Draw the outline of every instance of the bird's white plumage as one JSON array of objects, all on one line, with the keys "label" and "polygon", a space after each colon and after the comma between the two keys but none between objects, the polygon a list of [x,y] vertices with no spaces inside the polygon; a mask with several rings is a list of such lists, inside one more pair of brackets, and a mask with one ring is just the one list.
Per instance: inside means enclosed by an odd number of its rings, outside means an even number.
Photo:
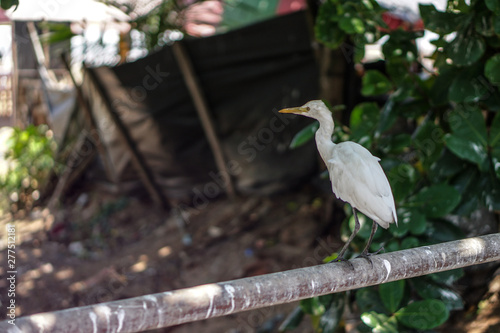
[{"label": "bird's white plumage", "polygon": [[349,203],[354,207],[375,221],[384,228],[388,228],[390,224],[396,221],[395,208],[394,201],[389,183],[379,163],[379,159],[371,154],[365,147],[353,142],[344,142],[334,146],[331,159],[325,161],[329,172],[333,191],[337,197]]},{"label": "bird's white plumage", "polygon": [[336,145],[331,141],[334,125],[331,113],[322,101],[310,101],[301,107],[286,109],[279,112],[300,114],[318,120],[320,125],[315,137],[318,150],[328,169],[333,191],[337,197],[349,203],[355,208],[366,215],[384,228],[388,228],[391,223],[397,223],[397,219],[394,200],[389,182],[379,163],[379,158],[375,157],[365,147],[353,142],[344,142]]}]

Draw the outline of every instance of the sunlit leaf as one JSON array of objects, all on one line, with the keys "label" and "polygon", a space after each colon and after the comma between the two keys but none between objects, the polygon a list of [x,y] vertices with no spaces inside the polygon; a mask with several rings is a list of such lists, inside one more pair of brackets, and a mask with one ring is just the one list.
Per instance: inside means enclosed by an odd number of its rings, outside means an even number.
[{"label": "sunlit leaf", "polygon": [[377,313],[374,311],[369,311],[371,312],[366,312],[361,315],[361,319],[365,324],[373,329],[372,332],[379,333],[398,333],[397,324],[395,317],[390,317],[386,315],[381,313]]},{"label": "sunlit leaf", "polygon": [[345,16],[340,19],[339,24],[340,28],[344,30],[347,34],[360,34],[364,32],[365,31],[365,27],[363,22],[360,18],[354,17]]}]

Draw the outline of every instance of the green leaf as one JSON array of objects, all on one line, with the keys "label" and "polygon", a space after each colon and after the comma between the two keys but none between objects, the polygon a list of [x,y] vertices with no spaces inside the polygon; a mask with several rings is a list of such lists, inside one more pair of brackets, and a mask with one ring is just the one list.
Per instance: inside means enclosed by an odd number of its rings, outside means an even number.
[{"label": "green leaf", "polygon": [[385,307],[381,300],[378,292],[374,288],[370,287],[366,287],[360,289],[356,291],[355,295],[356,303],[359,308],[359,311],[362,312],[374,311],[380,313],[385,311]]},{"label": "green leaf", "polygon": [[390,97],[384,105],[381,110],[379,123],[376,130],[374,134],[375,137],[379,138],[381,134],[393,126],[397,118],[397,113],[394,107],[394,102]]},{"label": "green leaf", "polygon": [[350,121],[350,125],[352,134],[350,139],[356,142],[360,142],[363,137],[367,137],[371,138],[376,129],[378,125],[378,121],[380,114],[379,109],[376,103],[372,102],[367,102],[356,105],[351,114]]},{"label": "green leaf", "polygon": [[16,6],[14,10],[16,10],[19,4],[19,0],[1,0],[0,3],[0,7],[5,10],[7,10],[11,8],[12,6]]},{"label": "green leaf", "polygon": [[486,80],[482,77],[483,69],[483,64],[479,62],[462,70],[455,78],[450,86],[448,95],[450,100],[458,103],[463,102],[476,102],[482,99],[483,96],[488,93],[488,88]]},{"label": "green leaf", "polygon": [[446,271],[430,274],[427,276],[430,278],[434,281],[440,284],[442,284],[448,286],[452,286],[456,281],[464,276],[464,271],[462,268],[458,268],[460,269],[457,269]]},{"label": "green leaf", "polygon": [[484,118],[480,109],[476,106],[467,106],[459,105],[450,115],[449,120],[453,135],[445,135],[445,141],[449,149],[457,156],[475,163],[483,170],[488,167],[487,162],[487,132]]},{"label": "green leaf", "polygon": [[438,159],[441,154],[443,147],[443,130],[437,125],[431,121],[427,121],[418,127],[414,136],[413,143],[419,153],[419,159],[423,162],[427,168],[434,162]]},{"label": "green leaf", "polygon": [[462,199],[455,212],[457,215],[466,216],[471,214],[475,210],[476,210],[483,196],[486,186],[484,176],[475,166],[468,164],[463,169],[456,177],[455,176],[450,184],[461,193]]},{"label": "green leaf", "polygon": [[379,142],[380,146],[385,153],[393,155],[398,155],[403,153],[407,151],[411,144],[411,136],[406,133],[399,133],[401,134],[390,135],[384,136],[380,138]]},{"label": "green leaf", "polygon": [[344,16],[346,17],[341,18],[339,22],[339,27],[343,30],[348,34],[361,34],[365,32],[365,27],[363,22],[360,18],[354,17]]},{"label": "green leaf", "polygon": [[449,222],[444,220],[433,220],[432,223],[429,223],[425,232],[425,234],[427,237],[427,241],[431,244],[441,243],[458,239],[465,237],[463,231]]},{"label": "green leaf", "polygon": [[470,28],[467,32],[458,32],[456,38],[450,43],[446,49],[449,57],[453,62],[454,65],[461,66],[470,66],[481,58],[484,53],[486,48],[486,44],[483,37],[473,32]]},{"label": "green leaf", "polygon": [[450,103],[448,97],[449,93],[449,89],[456,76],[460,73],[459,69],[457,67],[448,65],[440,66],[440,70],[439,74],[435,80],[433,85],[429,92],[429,95],[432,105],[438,106],[439,105],[446,105]]},{"label": "green leaf", "polygon": [[338,26],[338,22],[337,17],[341,15],[338,11],[339,7],[332,1],[325,1],[319,8],[318,14],[316,20],[315,29],[315,33],[316,37],[320,42],[324,44],[330,48],[335,49],[339,47],[344,41],[346,36],[345,32]]},{"label": "green leaf", "polygon": [[446,306],[448,310],[462,310],[463,308],[464,302],[461,296],[456,292],[448,288],[435,283],[427,277],[423,277],[417,278],[411,280],[413,287],[412,289],[416,291],[422,298],[427,299],[438,299],[442,301]]},{"label": "green leaf", "polygon": [[[405,78],[408,73],[410,64],[406,61],[400,57],[394,57],[390,58],[385,54],[386,62],[386,70],[389,76],[399,89],[401,85],[405,83]],[[404,94],[407,98],[408,93]],[[411,89],[406,89],[407,91]]]},{"label": "green leaf", "polygon": [[362,87],[361,94],[364,96],[375,96],[384,94],[388,92],[392,89],[392,85],[388,78],[378,70],[369,70],[365,72],[365,73],[362,79]]},{"label": "green leaf", "polygon": [[417,172],[413,166],[409,164],[403,163],[391,169],[387,175],[390,182],[394,197],[396,202],[400,202],[404,200],[413,190],[418,178]]},{"label": "green leaf", "polygon": [[318,316],[322,315],[325,311],[325,307],[320,301],[318,297],[312,297],[312,298],[301,300],[300,305],[301,308],[304,312],[313,316]]},{"label": "green leaf", "polygon": [[448,149],[445,148],[440,156],[436,162],[431,165],[430,171],[430,175],[434,183],[438,183],[448,179],[453,176],[460,172],[467,166],[468,162],[464,161],[454,154]]},{"label": "green leaf", "polygon": [[395,315],[399,322],[408,327],[420,330],[430,330],[444,323],[449,318],[449,311],[443,302],[438,300],[424,300],[411,303],[407,306],[399,310]]},{"label": "green leaf", "polygon": [[319,123],[315,121],[308,125],[304,128],[295,134],[290,144],[290,149],[295,149],[302,146],[309,141],[314,138],[314,136],[316,132],[319,127]]},{"label": "green leaf", "polygon": [[402,299],[403,299],[405,288],[405,280],[399,280],[391,282],[382,284],[379,287],[379,294],[384,306],[388,309],[390,313],[394,313],[398,309]]},{"label": "green leaf", "polygon": [[500,85],[500,53],[498,53],[490,57],[486,62],[486,64],[484,70],[484,74],[492,84],[499,85]]},{"label": "green leaf", "polygon": [[458,191],[451,186],[442,184],[424,188],[413,197],[410,200],[411,207],[417,208],[424,214],[429,217],[440,217],[445,215],[451,213],[460,201],[460,195]]},{"label": "green leaf", "polygon": [[420,14],[426,28],[427,29],[441,35],[445,35],[457,31],[458,27],[463,23],[464,14],[447,12],[439,12],[433,4],[427,5],[419,4]]},{"label": "green leaf", "polygon": [[427,227],[427,222],[425,216],[417,210],[410,209],[408,215],[404,217],[407,218],[412,222],[409,225],[410,230],[411,234],[416,235],[420,235],[424,233]]},{"label": "green leaf", "polygon": [[455,154],[461,158],[475,163],[479,166],[482,171],[487,167],[487,160],[488,156],[487,154],[486,147],[480,145],[475,142],[470,141],[464,138],[457,135],[453,135],[447,134],[445,137],[445,141],[449,149]]},{"label": "green leaf", "polygon": [[[359,212],[357,212],[358,219],[361,225],[361,227],[357,235],[359,238],[364,239],[368,239],[371,233],[372,225],[372,221],[363,214]],[[350,215],[348,223],[349,227],[349,231],[352,232],[354,230],[355,226],[355,219],[354,215]],[[374,239],[377,239],[383,231],[378,229],[374,236]]]},{"label": "green leaf", "polygon": [[401,31],[397,30],[391,34],[391,38],[383,44],[382,49],[385,59],[389,59],[393,60],[399,58],[407,61],[406,67],[411,66],[408,64],[418,58],[418,53],[414,39],[404,39],[396,38],[395,33],[401,33]]},{"label": "green leaf", "polygon": [[488,9],[493,12],[497,15],[500,15],[500,3],[496,0],[485,0],[485,3]]},{"label": "green leaf", "polygon": [[486,11],[480,11],[478,12],[477,12],[474,18],[475,25],[474,26],[475,30],[478,32],[482,35],[488,37],[494,36],[495,33],[493,27],[493,18],[490,12]]},{"label": "green leaf", "polygon": [[[500,16],[495,16],[493,19],[493,26],[494,30],[497,35],[500,35]],[[494,40],[496,39],[498,42],[498,38],[496,38],[492,39]]]},{"label": "green leaf", "polygon": [[279,332],[296,329],[300,324],[302,321],[304,317],[304,312],[300,306],[297,306],[284,320],[280,326],[279,328]]},{"label": "green leaf", "polygon": [[329,307],[326,311],[321,317],[319,323],[319,328],[322,333],[334,333],[339,325],[342,319],[342,315],[344,311],[345,301],[345,297],[344,293],[338,293],[333,295],[333,299]]},{"label": "green leaf", "polygon": [[424,100],[416,99],[398,103],[397,110],[398,114],[404,118],[408,118],[417,119],[424,115],[428,112],[430,107],[428,102]]},{"label": "green leaf", "polygon": [[417,247],[420,245],[418,238],[411,236],[407,237],[405,237],[401,242],[401,249],[409,249]]},{"label": "green leaf", "polygon": [[371,312],[366,312],[361,315],[361,319],[365,324],[373,329],[372,332],[379,333],[398,333],[397,324],[395,317],[389,317],[385,314],[377,313],[374,311],[369,311]]},{"label": "green leaf", "polygon": [[490,129],[489,138],[489,144],[491,148],[491,155],[492,159],[493,167],[498,178],[500,179],[500,113],[497,113],[494,118]]}]

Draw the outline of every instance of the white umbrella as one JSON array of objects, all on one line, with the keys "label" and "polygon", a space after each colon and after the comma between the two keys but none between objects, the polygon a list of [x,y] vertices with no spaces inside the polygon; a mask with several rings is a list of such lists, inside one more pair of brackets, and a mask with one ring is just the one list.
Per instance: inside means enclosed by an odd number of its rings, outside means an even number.
[{"label": "white umbrella", "polygon": [[7,16],[14,21],[37,21],[66,22],[79,22],[83,21],[92,22],[107,22],[120,21],[125,22],[130,20],[130,17],[119,9],[115,7],[93,0],[21,0],[16,10],[12,8],[7,11]]}]

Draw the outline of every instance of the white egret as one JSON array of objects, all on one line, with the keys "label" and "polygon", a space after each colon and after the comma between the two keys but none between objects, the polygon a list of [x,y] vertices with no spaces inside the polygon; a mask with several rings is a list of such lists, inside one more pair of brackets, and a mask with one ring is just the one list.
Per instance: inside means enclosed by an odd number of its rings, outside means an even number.
[{"label": "white egret", "polygon": [[279,113],[292,113],[312,118],[318,120],[320,125],[315,135],[317,148],[328,169],[333,191],[337,198],[349,203],[352,207],[355,220],[355,228],[349,239],[339,253],[336,261],[344,261],[344,254],[360,228],[357,212],[358,210],[373,220],[372,230],[367,244],[360,256],[369,260],[369,249],[378,225],[386,229],[393,223],[397,223],[397,219],[394,200],[389,182],[379,163],[380,159],[374,156],[365,148],[357,143],[348,141],[337,144],[333,143],[331,139],[334,128],[332,114],[323,102],[319,100],[313,100],[300,107],[282,109]]}]

